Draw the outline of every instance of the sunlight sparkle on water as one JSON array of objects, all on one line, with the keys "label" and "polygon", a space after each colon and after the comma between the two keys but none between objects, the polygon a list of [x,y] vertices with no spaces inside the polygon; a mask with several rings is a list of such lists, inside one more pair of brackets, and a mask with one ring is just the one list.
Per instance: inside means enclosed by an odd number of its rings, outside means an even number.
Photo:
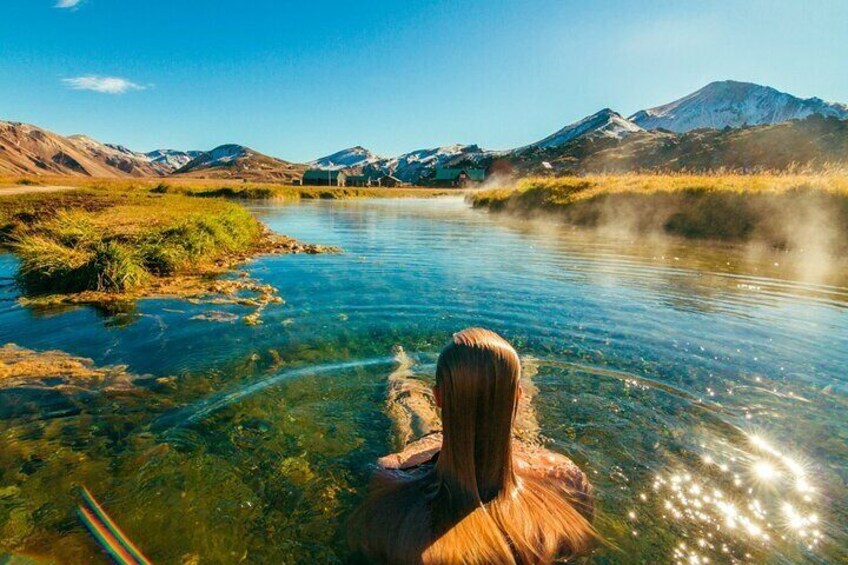
[{"label": "sunlight sparkle on water", "polygon": [[[824,537],[817,526],[819,518],[810,506],[815,490],[808,477],[808,466],[785,454],[762,435],[753,433],[748,437],[754,451],[740,455],[736,450],[728,454],[704,453],[700,456],[701,466],[698,470],[680,469],[675,472],[656,475],[653,485],[654,493],[663,500],[661,517],[682,531],[685,538],[698,540],[696,544],[679,544],[672,553],[675,563],[709,563],[711,559],[725,560],[722,555],[745,560],[754,549],[763,550],[775,541],[796,544],[808,550],[814,549]],[[708,449],[707,445],[701,444],[702,449]],[[636,517],[632,511],[629,518]]]},{"label": "sunlight sparkle on water", "polygon": [[779,471],[770,462],[762,460],[754,464],[753,470],[757,478],[766,482],[773,480],[780,475]]}]

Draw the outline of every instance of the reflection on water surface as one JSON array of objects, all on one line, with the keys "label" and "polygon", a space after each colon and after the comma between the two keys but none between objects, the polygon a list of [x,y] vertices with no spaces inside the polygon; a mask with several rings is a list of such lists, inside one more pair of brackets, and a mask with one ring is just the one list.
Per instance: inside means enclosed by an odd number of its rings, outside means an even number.
[{"label": "reflection on water surface", "polygon": [[611,544],[598,551],[597,563],[837,562],[848,559],[848,438],[847,407],[848,326],[845,273],[831,272],[803,283],[789,255],[699,242],[618,239],[472,212],[458,199],[423,201],[354,201],[256,205],[256,212],[274,229],[306,240],[344,247],[345,255],[267,257],[249,265],[250,275],[278,287],[287,304],[267,308],[261,326],[249,327],[235,321],[238,305],[204,306],[173,300],[143,300],[134,311],[110,318],[90,309],[34,313],[15,304],[14,258],[0,255],[0,343],[13,342],[30,349],[59,349],[146,376],[133,390],[111,391],[0,390],[0,552],[78,563],[101,558],[73,514],[79,484],[88,485],[154,562],[203,563],[344,561],[344,518],[362,494],[373,459],[391,447],[390,425],[382,411],[385,378],[391,370],[390,348],[399,342],[427,368],[451,332],[468,325],[485,325],[502,332],[539,365],[537,407],[542,429],[552,448],[569,454],[591,474],[599,494],[599,528]]}]

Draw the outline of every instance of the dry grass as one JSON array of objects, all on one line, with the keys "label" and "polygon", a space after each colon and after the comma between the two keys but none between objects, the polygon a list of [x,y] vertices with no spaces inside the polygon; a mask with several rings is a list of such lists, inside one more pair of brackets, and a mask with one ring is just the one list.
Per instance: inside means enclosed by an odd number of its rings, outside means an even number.
[{"label": "dry grass", "polygon": [[645,174],[523,179],[515,187],[477,191],[468,196],[469,201],[476,207],[528,216],[541,213],[552,214],[572,224],[590,227],[624,227],[629,232],[661,232],[688,237],[745,241],[755,239],[776,247],[787,248],[803,246],[802,239],[809,241],[812,230],[826,238],[830,248],[843,248],[848,232],[848,171],[832,169],[821,173],[768,173],[752,175],[726,174],[697,175],[683,174]]},{"label": "dry grass", "polygon": [[311,199],[343,199],[367,197],[378,198],[407,197],[432,197],[456,192],[451,190],[416,187],[391,188],[377,187],[341,187],[294,186],[274,183],[242,182],[231,180],[198,179],[174,177],[158,178],[104,179],[81,177],[46,176],[42,177],[0,177],[0,186],[67,186],[98,190],[126,192],[150,192],[202,196],[253,199],[283,199],[288,200]]},{"label": "dry grass", "polygon": [[480,206],[493,207],[523,200],[545,206],[557,207],[612,194],[647,194],[689,192],[729,192],[743,194],[784,193],[788,191],[820,191],[825,193],[848,196],[848,172],[840,169],[817,173],[769,173],[750,175],[716,173],[708,175],[670,174],[647,174],[597,175],[574,177],[534,177],[523,179],[516,186],[474,192],[469,197],[473,204]]}]

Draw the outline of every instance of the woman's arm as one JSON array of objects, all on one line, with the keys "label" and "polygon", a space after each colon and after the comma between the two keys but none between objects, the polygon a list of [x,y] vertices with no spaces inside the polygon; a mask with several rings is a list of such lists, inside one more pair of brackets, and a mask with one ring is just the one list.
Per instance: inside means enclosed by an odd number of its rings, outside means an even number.
[{"label": "woman's arm", "polygon": [[438,453],[441,448],[442,442],[442,432],[433,432],[411,442],[405,447],[403,451],[385,456],[378,459],[378,465],[384,469],[398,469],[403,470],[418,466],[429,461]]}]

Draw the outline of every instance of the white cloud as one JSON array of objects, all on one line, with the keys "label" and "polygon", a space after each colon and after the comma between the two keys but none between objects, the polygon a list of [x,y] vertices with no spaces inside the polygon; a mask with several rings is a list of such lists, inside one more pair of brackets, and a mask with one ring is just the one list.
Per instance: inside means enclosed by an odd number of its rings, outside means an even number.
[{"label": "white cloud", "polygon": [[90,75],[81,77],[61,79],[63,83],[73,90],[87,90],[101,93],[112,94],[122,94],[132,90],[143,90],[147,88],[122,78]]},{"label": "white cloud", "polygon": [[83,0],[58,0],[54,7],[59,8],[73,8],[79,5]]}]

